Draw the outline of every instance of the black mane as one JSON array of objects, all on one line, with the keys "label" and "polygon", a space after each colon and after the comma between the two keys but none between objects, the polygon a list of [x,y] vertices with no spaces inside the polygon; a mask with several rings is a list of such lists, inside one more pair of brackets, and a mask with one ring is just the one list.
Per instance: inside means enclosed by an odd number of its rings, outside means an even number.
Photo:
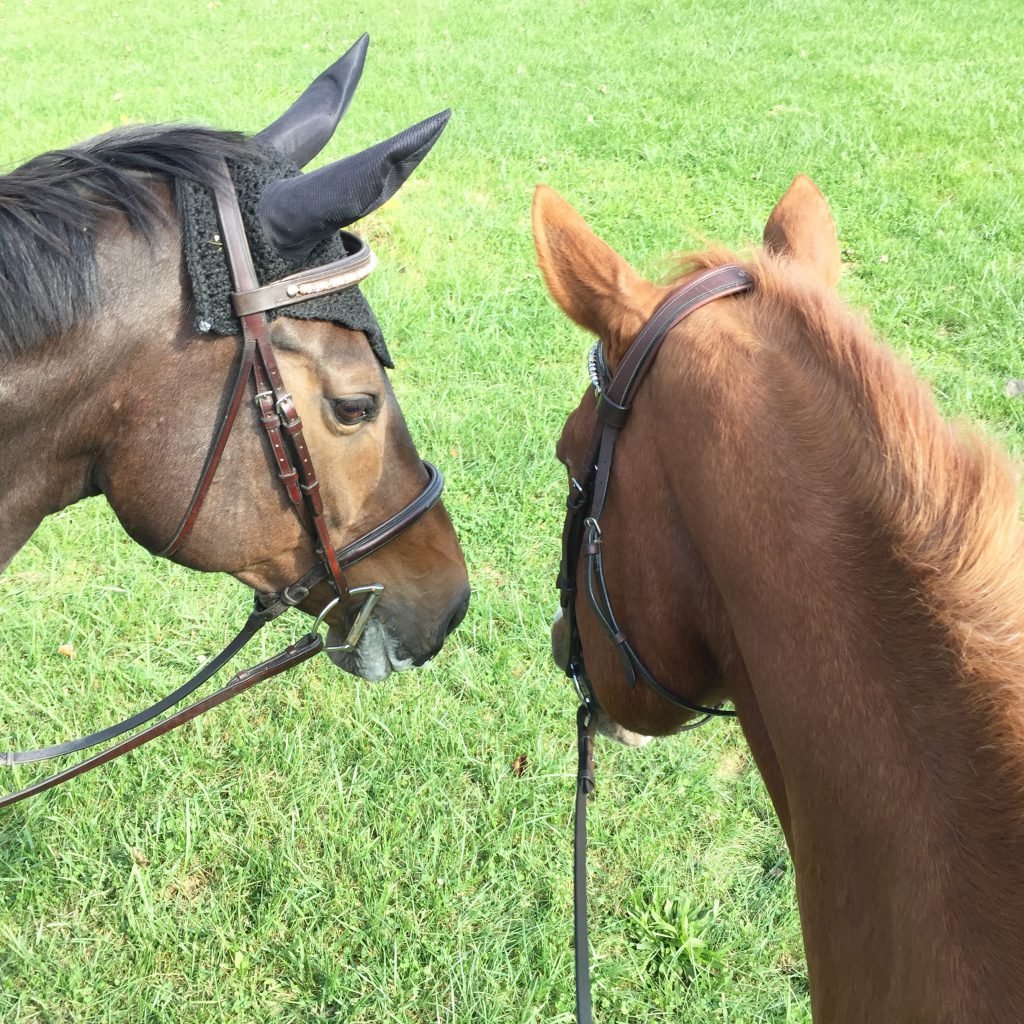
[{"label": "black mane", "polygon": [[45,153],[0,178],[0,361],[26,351],[98,313],[99,297],[94,248],[97,225],[112,213],[121,213],[133,229],[151,240],[163,217],[151,187],[154,179],[173,183],[181,178],[209,186],[223,158],[234,161],[259,159],[259,150],[241,134],[189,126],[150,125],[118,129],[76,146]]}]

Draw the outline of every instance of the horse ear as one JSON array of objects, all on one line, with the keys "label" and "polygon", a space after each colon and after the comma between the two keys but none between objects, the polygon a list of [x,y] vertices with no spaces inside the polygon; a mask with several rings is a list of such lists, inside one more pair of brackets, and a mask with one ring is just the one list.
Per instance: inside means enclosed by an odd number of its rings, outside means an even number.
[{"label": "horse ear", "polygon": [[362,73],[369,41],[369,35],[365,33],[346,53],[320,75],[312,83],[284,114],[254,137],[256,141],[274,148],[301,167],[313,159],[329,141],[348,107]]},{"label": "horse ear", "polygon": [[834,221],[825,197],[813,182],[805,175],[798,175],[776,205],[768,218],[763,235],[765,248],[776,255],[788,257],[809,271],[828,288],[835,287],[841,274],[841,259]]},{"label": "horse ear", "polygon": [[371,212],[393,196],[429,151],[447,124],[451,111],[445,110],[368,149],[306,174],[274,181],[267,185],[259,199],[258,214],[265,234],[282,255],[296,261],[301,260],[322,240]]},{"label": "horse ear", "polygon": [[540,268],[551,296],[570,318],[605,342],[607,355],[612,363],[618,360],[653,311],[660,297],[660,289],[638,275],[622,257],[593,233],[579,213],[547,185],[536,187],[532,211],[533,233]]}]

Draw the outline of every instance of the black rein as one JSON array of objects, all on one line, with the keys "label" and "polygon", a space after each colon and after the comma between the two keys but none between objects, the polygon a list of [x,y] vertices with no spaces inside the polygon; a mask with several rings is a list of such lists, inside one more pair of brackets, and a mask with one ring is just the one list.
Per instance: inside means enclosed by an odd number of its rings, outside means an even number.
[{"label": "black rein", "polygon": [[579,470],[583,480],[571,479],[563,537],[563,552],[558,584],[569,637],[569,656],[565,671],[575,685],[580,701],[577,717],[578,766],[574,822],[574,941],[576,1016],[578,1024],[592,1024],[586,881],[586,803],[595,786],[593,758],[595,715],[599,708],[585,669],[575,610],[576,584],[581,554],[584,560],[585,591],[592,610],[620,654],[630,688],[641,678],[665,699],[703,716],[684,728],[694,728],[716,716],[734,716],[736,712],[688,701],[663,686],[645,666],[614,615],[603,569],[600,518],[605,507],[616,440],[627,421],[635,392],[671,329],[692,312],[715,299],[752,290],[754,283],[749,273],[736,265],[727,265],[700,273],[667,296],[638,334],[608,382],[599,344],[590,358],[598,421]]}]

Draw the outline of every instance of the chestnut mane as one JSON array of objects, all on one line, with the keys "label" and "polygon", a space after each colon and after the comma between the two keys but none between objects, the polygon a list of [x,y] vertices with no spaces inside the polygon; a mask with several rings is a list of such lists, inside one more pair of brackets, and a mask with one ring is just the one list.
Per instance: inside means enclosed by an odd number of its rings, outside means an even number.
[{"label": "chestnut mane", "polygon": [[774,378],[783,382],[787,413],[796,419],[809,448],[804,454],[821,465],[843,465],[854,502],[883,529],[886,541],[919,584],[918,598],[946,631],[948,650],[958,658],[964,680],[973,682],[975,699],[1014,723],[1013,735],[1024,738],[1024,530],[1020,521],[1018,473],[1003,449],[969,422],[943,419],[929,387],[916,377],[907,362],[877,340],[863,319],[850,311],[833,290],[822,287],[764,249],[745,261],[722,247],[679,257],[680,275],[738,262],[755,278],[757,335],[778,348],[764,353]]}]

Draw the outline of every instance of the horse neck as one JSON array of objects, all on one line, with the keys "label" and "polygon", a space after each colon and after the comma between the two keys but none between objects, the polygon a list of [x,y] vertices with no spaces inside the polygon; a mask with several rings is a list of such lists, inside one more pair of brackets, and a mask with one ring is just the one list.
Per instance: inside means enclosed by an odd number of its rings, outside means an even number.
[{"label": "horse neck", "polygon": [[[893,396],[908,391],[908,376],[888,354],[864,354],[855,374],[850,364],[814,365],[812,376],[832,383],[826,394],[803,395],[808,376],[785,352],[754,351],[754,343],[704,338],[708,351],[662,353],[668,370],[652,379],[652,414],[662,435],[688,439],[665,468],[689,531],[721,598],[718,654],[751,747],[781,818],[794,859],[815,1004],[825,1020],[861,1019],[854,1007],[889,1008],[879,1019],[958,1020],[953,1008],[997,1009],[1014,1001],[1016,1017],[993,1015],[985,1019],[1024,1019],[1024,956],[1015,937],[1024,913],[1024,669],[1022,604],[971,599],[971,585],[1024,596],[1019,570],[1020,532],[999,461],[956,447],[948,433],[936,448],[880,470],[869,463],[898,454],[899,430],[918,413],[892,406]],[[928,548],[928,536],[945,525],[972,566],[923,563],[943,546],[942,536]],[[863,488],[903,488],[902,510]],[[996,484],[1004,497],[987,509],[997,528],[975,513]],[[953,459],[941,488],[932,485],[944,444]],[[866,373],[883,375],[870,396],[852,385]],[[1001,617],[1002,641],[976,637]],[[932,408],[918,428],[944,430]],[[954,494],[972,472],[975,492]],[[871,418],[887,393],[890,411]],[[909,522],[915,505],[933,512]]]},{"label": "horse neck", "polygon": [[5,454],[5,487],[0,490],[0,571],[5,567],[46,516],[100,490],[93,471],[109,439],[118,434],[122,408],[138,386],[137,357],[150,338],[168,333],[168,326],[180,320],[177,231],[165,245],[162,232],[152,246],[132,233],[115,217],[97,242],[97,259],[104,309],[95,318],[23,353],[7,358],[0,381],[0,444]]},{"label": "horse neck", "polygon": [[40,351],[6,362],[0,391],[0,444],[5,454],[5,486],[0,492],[0,571],[5,567],[46,516],[94,492],[90,479],[89,428],[94,380],[81,363],[63,359],[57,353],[64,345],[54,345],[47,354]]}]

